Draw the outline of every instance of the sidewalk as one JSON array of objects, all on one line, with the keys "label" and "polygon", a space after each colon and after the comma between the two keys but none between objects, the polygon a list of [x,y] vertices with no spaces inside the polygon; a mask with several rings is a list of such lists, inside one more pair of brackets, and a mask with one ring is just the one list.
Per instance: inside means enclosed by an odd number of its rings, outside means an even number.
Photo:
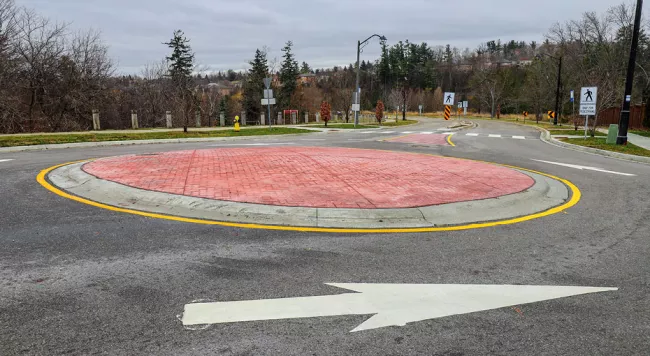
[{"label": "sidewalk", "polygon": [[[647,150],[650,150],[650,137],[647,137],[631,133],[628,133],[628,141],[633,144]],[[599,128],[598,131],[606,134],[608,133],[607,129]]]}]

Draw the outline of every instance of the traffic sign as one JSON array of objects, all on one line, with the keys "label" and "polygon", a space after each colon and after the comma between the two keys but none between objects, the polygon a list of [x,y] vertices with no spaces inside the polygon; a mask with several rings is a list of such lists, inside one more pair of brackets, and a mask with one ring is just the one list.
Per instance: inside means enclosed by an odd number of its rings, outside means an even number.
[{"label": "traffic sign", "polygon": [[571,90],[570,93],[570,102],[573,103],[575,99],[574,96],[574,90]]},{"label": "traffic sign", "polygon": [[463,101],[463,108],[468,108],[468,101]]},{"label": "traffic sign", "polygon": [[585,116],[590,115],[597,115],[597,94],[598,90],[597,87],[584,87],[581,89],[580,106],[580,114]]},{"label": "traffic sign", "polygon": [[352,104],[352,111],[359,112],[360,110],[360,104]]},{"label": "traffic sign", "polygon": [[264,78],[264,81],[263,79],[266,89],[269,89],[272,82],[272,78]]},{"label": "traffic sign", "polygon": [[276,99],[272,98],[270,99],[261,99],[261,105],[276,105]]},{"label": "traffic sign", "polygon": [[455,93],[447,92],[444,93],[443,101],[443,105],[454,105],[455,101]]},{"label": "traffic sign", "polygon": [[548,115],[548,119],[555,119],[556,115],[555,111],[548,111],[547,114]]},{"label": "traffic sign", "polygon": [[264,98],[267,99],[272,99],[274,97],[272,89],[265,89],[264,92]]},{"label": "traffic sign", "polygon": [[528,113],[529,112],[525,111],[524,110],[523,115],[526,119],[528,117]]},{"label": "traffic sign", "polygon": [[450,121],[451,113],[451,105],[446,105],[445,108],[444,115],[444,119],[448,121],[449,119]]}]

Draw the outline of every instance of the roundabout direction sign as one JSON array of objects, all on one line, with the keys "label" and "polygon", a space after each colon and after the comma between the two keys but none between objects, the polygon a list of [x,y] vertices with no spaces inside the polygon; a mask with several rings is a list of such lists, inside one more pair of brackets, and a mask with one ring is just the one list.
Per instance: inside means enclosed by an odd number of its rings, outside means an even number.
[{"label": "roundabout direction sign", "polygon": [[350,315],[374,315],[350,332],[354,332],[393,326],[404,326],[408,323],[543,301],[579,295],[617,290],[617,288],[510,285],[473,285],[453,284],[449,285],[429,284],[362,284],[326,283],[331,286],[357,292],[351,293],[322,296],[223,302],[193,303],[185,305],[182,324],[187,327],[203,325],[252,321],[290,319]]}]

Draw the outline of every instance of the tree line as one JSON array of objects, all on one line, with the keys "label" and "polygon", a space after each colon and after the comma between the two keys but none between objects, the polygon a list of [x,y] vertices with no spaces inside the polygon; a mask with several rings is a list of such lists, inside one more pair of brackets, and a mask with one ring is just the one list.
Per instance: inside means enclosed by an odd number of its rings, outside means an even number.
[{"label": "tree line", "polygon": [[[190,42],[181,31],[175,32],[168,43],[170,55],[156,63],[146,65],[138,75],[117,76],[106,45],[97,31],[72,32],[66,24],[53,22],[32,10],[16,6],[13,0],[0,0],[0,133],[47,131],[87,130],[92,128],[91,112],[95,109],[101,112],[102,128],[129,128],[131,110],[138,112],[141,127],[164,127],[166,111],[172,111],[175,126],[188,127],[198,115],[203,125],[214,124],[222,112],[232,122],[233,116],[245,112],[251,123],[267,110],[261,104],[265,78],[271,78],[277,101],[271,116],[276,117],[278,110],[293,109],[314,114],[319,112],[323,102],[328,102],[334,113],[349,121],[356,75],[354,64],[316,70],[304,61],[299,62],[293,51],[293,43],[288,41],[282,51],[281,59],[270,58],[268,48],[257,49],[250,60],[250,70],[242,71],[212,72],[195,64]],[[559,57],[563,62],[560,112],[567,119],[574,113],[569,101],[569,90],[578,90],[582,86],[599,86],[598,111],[621,105],[626,63],[632,36],[633,7],[622,3],[601,14],[587,12],[579,19],[553,25],[542,43],[518,41],[489,41],[472,50],[402,41],[392,44],[380,41],[381,53],[380,58],[363,60],[360,64],[361,107],[372,112],[380,99],[388,112],[400,110],[417,111],[420,104],[425,112],[442,111],[443,91],[456,91],[458,99],[470,101],[470,110],[489,114],[530,112],[539,115],[554,108]],[[650,43],[645,26],[641,33],[633,103],[646,103],[650,98]]]}]

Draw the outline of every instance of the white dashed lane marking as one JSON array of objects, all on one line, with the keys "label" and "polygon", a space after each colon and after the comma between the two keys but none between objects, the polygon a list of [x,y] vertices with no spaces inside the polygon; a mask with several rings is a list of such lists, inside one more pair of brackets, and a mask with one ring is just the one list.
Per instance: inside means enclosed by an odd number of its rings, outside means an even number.
[{"label": "white dashed lane marking", "polygon": [[477,133],[467,133],[466,136],[478,137],[480,135]]},{"label": "white dashed lane marking", "polygon": [[502,136],[498,134],[490,134],[489,137],[492,138],[501,138]]},{"label": "white dashed lane marking", "polygon": [[518,139],[523,140],[527,138],[523,136],[522,136],[512,136],[513,139]]},{"label": "white dashed lane marking", "polygon": [[13,159],[0,159],[0,163],[6,162],[13,161]]}]

